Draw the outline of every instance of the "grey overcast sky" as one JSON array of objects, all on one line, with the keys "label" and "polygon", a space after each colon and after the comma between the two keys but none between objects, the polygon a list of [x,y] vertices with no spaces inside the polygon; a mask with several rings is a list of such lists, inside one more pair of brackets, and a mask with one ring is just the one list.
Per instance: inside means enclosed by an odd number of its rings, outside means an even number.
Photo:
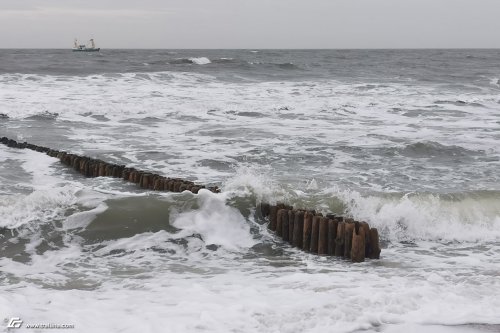
[{"label": "grey overcast sky", "polygon": [[76,36],[83,42],[93,37],[101,48],[500,48],[500,0],[246,0],[0,0],[0,48],[70,48]]}]

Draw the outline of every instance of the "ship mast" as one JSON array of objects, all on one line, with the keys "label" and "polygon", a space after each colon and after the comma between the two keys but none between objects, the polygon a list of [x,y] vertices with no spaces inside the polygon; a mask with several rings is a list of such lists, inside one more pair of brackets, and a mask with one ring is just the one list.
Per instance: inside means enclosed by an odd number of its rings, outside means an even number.
[{"label": "ship mast", "polygon": [[95,44],[93,39],[90,39],[92,49],[93,48],[95,48]]},{"label": "ship mast", "polygon": [[74,42],[74,48],[78,48],[77,40],[75,37]]}]

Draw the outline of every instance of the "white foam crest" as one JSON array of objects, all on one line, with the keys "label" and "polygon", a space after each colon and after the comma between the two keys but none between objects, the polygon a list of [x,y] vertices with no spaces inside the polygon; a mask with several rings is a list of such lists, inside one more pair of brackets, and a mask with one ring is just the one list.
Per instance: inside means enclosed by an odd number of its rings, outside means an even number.
[{"label": "white foam crest", "polygon": [[19,194],[0,196],[0,226],[7,228],[17,228],[30,225],[35,226],[36,223],[44,223],[55,219],[62,216],[65,210],[70,206],[74,205],[77,200],[75,194],[76,190],[71,186],[65,186],[61,187],[48,189],[38,189],[27,195]]},{"label": "white foam crest", "polygon": [[241,214],[237,209],[227,206],[225,202],[226,196],[222,194],[215,194],[207,190],[200,190],[197,196],[199,207],[198,209],[178,214],[172,213],[170,219],[173,226],[182,229],[182,235],[190,236],[194,233],[200,234],[206,244],[213,244],[221,246],[229,250],[235,251],[248,248],[256,244],[250,232],[250,227]]},{"label": "white foam crest", "polygon": [[201,65],[203,65],[211,63],[210,59],[209,59],[205,57],[191,57],[193,58],[189,58],[189,60],[196,64]]},{"label": "white foam crest", "polygon": [[[214,78],[207,75],[191,73],[154,72],[156,73],[124,73],[113,76],[100,75],[76,76],[33,75],[19,74],[8,74],[0,75],[0,90],[4,98],[0,98],[0,112],[12,119],[20,119],[32,116],[51,116],[55,115],[59,118],[77,120],[92,123],[102,123],[87,114],[105,115],[110,119],[129,117],[144,117],[144,110],[152,111],[163,108],[154,107],[161,101],[171,103],[178,98],[178,93],[182,94],[187,85],[195,85],[201,82],[209,82]],[[169,82],[168,91],[177,91],[177,94],[168,93],[166,96],[162,95],[165,89],[165,81]],[[189,91],[185,97],[193,95]]]},{"label": "white foam crest", "polygon": [[52,166],[58,162],[58,160],[45,154],[30,150],[26,149],[23,152],[23,157],[20,158],[24,160],[22,167],[25,171],[32,175],[30,182],[34,187],[38,188],[45,187],[43,188],[51,187],[61,181],[60,179],[54,176]]},{"label": "white foam crest", "polygon": [[98,214],[102,213],[107,210],[108,206],[104,203],[100,203],[94,208],[90,210],[75,213],[67,217],[63,224],[63,229],[67,230],[71,229],[80,228],[84,228],[93,221]]},{"label": "white foam crest", "polygon": [[[399,142],[413,142],[434,141],[444,145],[456,145],[472,151],[484,151],[494,159],[500,153],[493,129],[496,125],[497,96],[493,94],[460,95],[430,86],[409,86],[399,83],[377,85],[372,89],[360,89],[360,85],[333,81],[230,83],[200,74],[156,72],[146,74],[150,79],[137,78],[137,73],[118,74],[112,77],[97,75],[82,77],[70,77],[65,81],[57,81],[53,77],[41,76],[41,83],[27,80],[0,85],[0,90],[7,97],[0,99],[0,112],[16,118],[39,113],[45,110],[58,114],[57,120],[71,120],[69,139],[80,143],[84,150],[121,150],[132,160],[141,161],[137,167],[165,168],[166,173],[180,177],[195,165],[199,166],[189,175],[201,181],[219,181],[231,176],[232,168],[199,161],[214,160],[228,166],[251,145],[265,157],[287,155],[292,151],[302,155],[314,154],[304,142],[334,148],[325,152],[335,154],[335,163],[326,172],[326,177],[335,178],[334,168],[346,170],[342,176],[352,173],[352,166],[347,159],[357,154],[342,151],[342,147],[381,147]],[[166,145],[172,156],[169,163],[144,156],[142,149],[165,150]],[[484,174],[469,188],[487,188],[489,171],[495,176],[493,163],[483,165]],[[455,101],[459,99],[479,101],[484,107],[468,105],[434,104],[439,100]],[[421,189],[432,189],[435,184],[428,180],[439,173],[431,167],[422,182]],[[396,179],[388,190],[403,191],[409,189],[404,180]],[[445,179],[441,176],[440,181],[460,188],[463,179]],[[375,189],[375,182],[354,180],[358,184],[363,183],[363,188]],[[461,177],[469,170],[468,165],[456,167]],[[396,167],[405,166],[406,160],[395,157]],[[447,117],[447,112],[452,113],[460,109],[458,115]],[[148,147],[134,148],[146,141]],[[381,165],[381,170],[386,170],[393,165]],[[289,170],[299,175],[305,170]],[[313,172],[318,170],[318,164],[312,164]],[[124,130],[131,135],[123,137]],[[318,173],[310,176],[320,179]],[[279,161],[271,161],[275,166]]]},{"label": "white foam crest", "polygon": [[56,179],[52,174],[51,166],[55,163],[56,159],[48,157],[47,155],[28,150],[24,150],[22,154],[16,154],[15,158],[23,160],[22,167],[30,176],[23,185],[32,189],[28,194],[11,194],[0,197],[0,226],[8,228],[18,228],[22,226],[27,226],[36,227],[36,223],[44,223],[54,219],[63,215],[65,209],[76,203],[76,193],[79,189],[71,184],[61,184],[60,179]]},{"label": "white foam crest", "polygon": [[277,186],[270,175],[272,170],[268,167],[261,167],[253,165],[238,165],[235,171],[235,175],[225,181],[222,188],[224,192],[229,192],[234,193],[231,195],[246,196],[252,194],[256,196],[257,201],[268,201],[272,198],[274,193],[278,191]]},{"label": "white foam crest", "polygon": [[376,195],[363,196],[357,191],[343,191],[338,193],[339,197],[345,202],[348,208],[348,213],[352,214],[355,219],[368,221],[371,226],[378,227],[383,237],[397,241],[411,240],[415,239],[428,240],[463,241],[469,242],[484,241],[496,241],[500,239],[500,207],[497,199],[493,196],[479,196],[469,195],[449,199],[444,195],[425,193],[409,193],[402,196],[397,194],[384,196]]},{"label": "white foam crest", "polygon": [[71,274],[72,270],[69,266],[73,265],[82,258],[82,254],[80,245],[77,240],[75,243],[76,237],[70,240],[65,239],[65,246],[61,247],[56,250],[52,250],[46,251],[42,254],[38,254],[37,247],[44,240],[38,235],[34,238],[25,247],[26,252],[31,254],[29,263],[21,262],[5,257],[0,258],[0,265],[4,270],[21,277],[22,281],[27,281],[44,286],[61,286],[72,281]]},{"label": "white foam crest", "polygon": [[313,179],[309,181],[308,181],[306,185],[306,189],[309,190],[317,190],[319,189],[318,184],[316,180],[317,179]]},{"label": "white foam crest", "polygon": [[59,175],[54,167],[58,160],[41,153],[26,149],[22,150],[9,149],[0,155],[0,160],[4,160],[9,158],[21,161],[21,168],[29,175],[13,186],[21,186],[26,190],[19,192],[11,188],[7,188],[4,195],[0,196],[0,226],[8,228],[19,228],[26,225],[30,229],[37,229],[38,224],[64,218],[68,209],[79,205],[92,210],[77,212],[67,217],[63,225],[65,229],[83,227],[92,221],[95,215],[106,210],[107,206],[103,203],[109,196],[104,193],[84,188],[80,182],[66,181]]},{"label": "white foam crest", "polygon": [[[104,246],[93,252],[94,254],[99,255],[106,255],[115,250],[126,251],[139,251],[147,249],[153,247],[165,247],[165,242],[169,239],[177,239],[182,238],[177,234],[171,234],[164,230],[153,233],[147,232],[135,235],[130,237],[113,240],[105,241],[98,244]],[[176,246],[176,250],[179,250],[180,247]]]}]

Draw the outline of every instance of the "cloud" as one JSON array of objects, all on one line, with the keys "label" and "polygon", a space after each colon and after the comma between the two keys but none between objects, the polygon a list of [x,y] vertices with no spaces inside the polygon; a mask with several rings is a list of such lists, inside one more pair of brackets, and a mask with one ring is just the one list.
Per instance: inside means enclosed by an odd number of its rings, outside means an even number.
[{"label": "cloud", "polygon": [[68,34],[86,36],[88,31],[109,47],[236,48],[369,48],[442,47],[498,47],[500,42],[496,35],[500,28],[500,22],[496,16],[500,9],[500,0],[439,0],[312,0],[308,1],[296,0],[119,0],[0,0],[0,20],[2,24],[0,35],[4,47],[63,47]]},{"label": "cloud", "polygon": [[37,19],[43,20],[44,18],[51,17],[62,17],[66,16],[79,17],[89,17],[96,18],[103,17],[126,18],[137,17],[135,18],[144,17],[153,17],[172,14],[175,11],[164,9],[147,10],[143,9],[133,9],[121,8],[113,9],[109,8],[105,9],[79,8],[69,7],[45,7],[41,8],[4,9],[0,11],[0,17],[17,17]]}]

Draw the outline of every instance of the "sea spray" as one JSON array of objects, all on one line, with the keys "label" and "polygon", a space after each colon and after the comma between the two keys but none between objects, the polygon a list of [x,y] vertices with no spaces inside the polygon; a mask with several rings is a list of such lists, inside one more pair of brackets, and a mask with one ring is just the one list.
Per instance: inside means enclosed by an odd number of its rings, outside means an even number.
[{"label": "sea spray", "polygon": [[251,235],[249,226],[239,211],[226,205],[224,197],[206,190],[199,190],[198,199],[199,209],[189,212],[184,212],[176,216],[171,217],[173,226],[182,229],[185,234],[194,233],[200,234],[204,242],[208,245],[212,244],[222,246],[230,250],[236,250],[253,246],[255,243]]}]

